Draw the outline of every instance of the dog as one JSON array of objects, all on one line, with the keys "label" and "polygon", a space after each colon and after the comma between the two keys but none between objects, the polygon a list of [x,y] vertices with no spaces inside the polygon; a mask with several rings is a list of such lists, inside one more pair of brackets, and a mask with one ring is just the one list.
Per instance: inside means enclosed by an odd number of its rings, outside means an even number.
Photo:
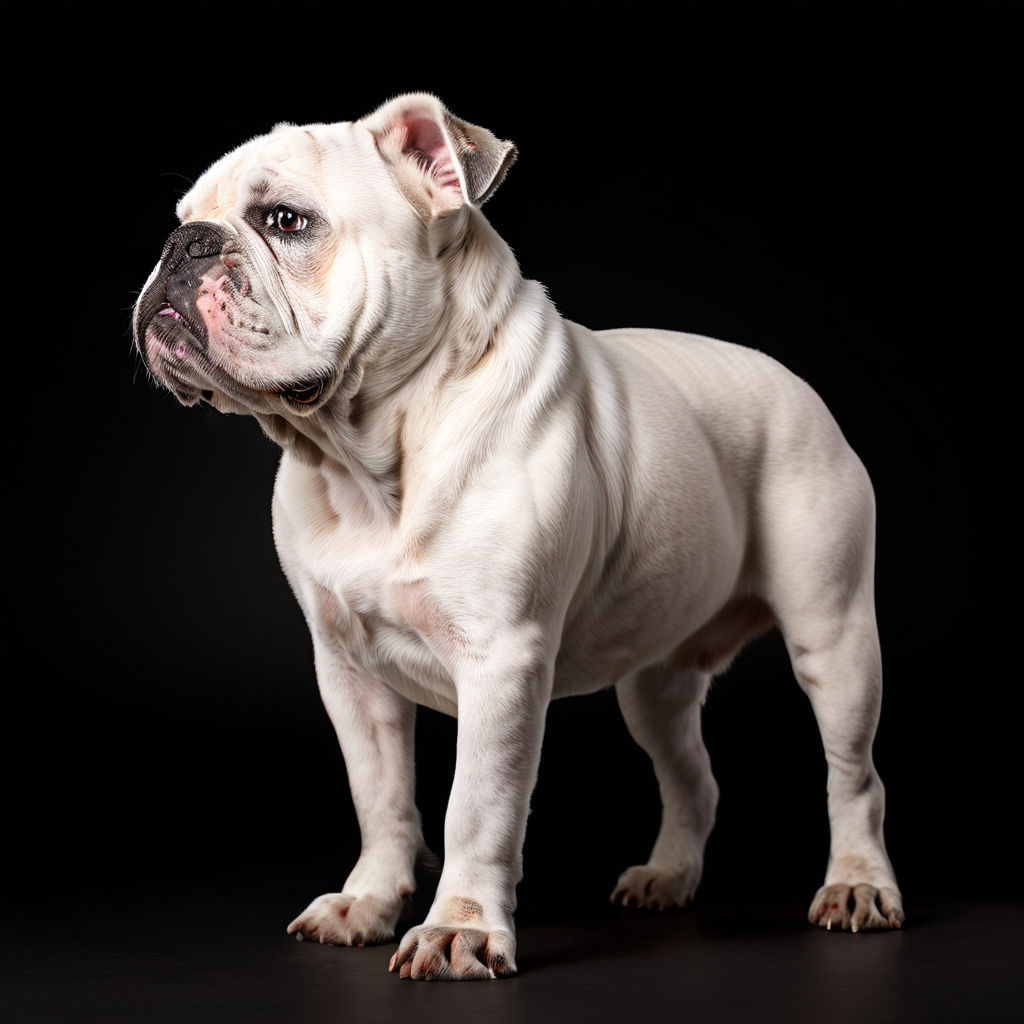
[{"label": "dog", "polygon": [[184,404],[252,415],[283,451],[273,496],[273,530],[280,561],[312,634],[318,686],[341,745],[361,834],[361,853],[341,892],[318,896],[286,929],[297,937],[350,946],[391,941],[425,847],[413,790],[413,728],[417,703],[458,717],[457,760],[444,829],[445,859],[428,917],[404,935],[388,967],[404,978],[495,979],[516,973],[514,914],[529,800],[537,775],[546,709],[552,699],[613,686],[630,733],[652,759],[663,806],[661,827],[647,863],[624,870],[611,901],[649,909],[684,906],[698,885],[718,795],[700,729],[700,709],[710,682],[751,638],[777,627],[816,716],[828,764],[829,862],[808,914],[817,926],[855,931],[900,928],[905,911],[883,838],[884,791],[871,756],[881,699],[881,657],[873,602],[875,497],[867,473],[817,394],[762,352],[699,336],[651,330],[590,331],[561,317],[541,286],[528,279],[481,211],[517,156],[514,145],[456,117],[426,93],[400,96],[357,122],[277,127],[229,152],[202,175],[176,208],[180,220],[134,307],[135,344],[151,376]]}]

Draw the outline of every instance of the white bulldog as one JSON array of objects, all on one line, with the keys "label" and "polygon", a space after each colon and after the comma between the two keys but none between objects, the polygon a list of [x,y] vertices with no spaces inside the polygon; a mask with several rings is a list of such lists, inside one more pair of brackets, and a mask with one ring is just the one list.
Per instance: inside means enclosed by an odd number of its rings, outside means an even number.
[{"label": "white bulldog", "polygon": [[614,685],[629,730],[653,761],[663,804],[661,829],[647,863],[624,871],[610,898],[627,906],[662,908],[687,904],[698,883],[718,795],[701,735],[700,709],[710,681],[751,637],[778,626],[818,720],[827,760],[832,854],[808,916],[819,926],[854,930],[899,928],[905,915],[882,835],[884,794],[870,755],[881,698],[881,663],[873,600],[874,498],[868,476],[818,396],[804,383],[764,354],[704,337],[650,330],[591,331],[562,319],[540,285],[523,279],[511,252],[479,211],[515,158],[514,146],[452,116],[433,95],[403,95],[359,122],[279,127],[229,153],[204,174],[177,207],[180,220],[135,309],[135,341],[152,376],[184,402],[252,414],[283,450],[272,507],[279,558],[311,629],[319,687],[343,751],[362,837],[362,853],[340,892],[319,896],[287,927],[290,933],[344,946],[391,940],[424,843],[414,798],[413,727],[417,703],[458,717],[457,762],[445,826],[445,861],[430,914],[402,939],[389,968],[412,978],[493,978],[515,974],[514,914],[526,822],[549,700]]}]

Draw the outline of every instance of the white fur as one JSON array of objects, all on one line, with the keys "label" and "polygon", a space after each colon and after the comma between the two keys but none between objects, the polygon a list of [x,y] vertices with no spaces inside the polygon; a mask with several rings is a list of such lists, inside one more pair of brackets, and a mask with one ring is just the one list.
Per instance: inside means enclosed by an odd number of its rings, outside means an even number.
[{"label": "white fur", "polygon": [[[698,884],[718,794],[700,735],[699,708],[710,679],[752,635],[777,624],[819,721],[827,759],[832,848],[825,883],[810,910],[816,924],[848,928],[899,926],[904,915],[882,838],[883,792],[870,753],[880,703],[881,671],[872,595],[874,504],[868,476],[815,392],[766,355],[708,338],[644,330],[593,333],[560,317],[540,286],[521,278],[513,256],[465,192],[468,175],[431,177],[422,157],[413,163],[403,125],[431,116],[483,160],[492,191],[510,160],[510,148],[481,129],[458,122],[431,96],[401,97],[361,122],[279,130],[241,147],[203,176],[178,210],[184,220],[213,220],[225,227],[250,274],[270,333],[249,342],[212,307],[205,317],[211,348],[175,365],[211,391],[213,405],[253,412],[284,449],[274,497],[274,531],[281,562],[311,628],[320,689],[345,757],[364,848],[341,893],[316,899],[288,930],[342,945],[390,938],[424,844],[413,798],[413,715],[416,702],[458,716],[458,756],[445,829],[446,861],[431,912],[402,942],[391,967],[414,977],[492,977],[515,972],[514,907],[529,798],[536,777],[546,707],[550,699],[615,685],[630,732],[652,757],[665,806],[662,827],[648,864],[624,872],[612,899],[645,906],[683,905]],[[316,208],[326,227],[312,249],[263,236],[244,218],[254,182],[268,180],[279,202]],[[268,393],[275,382],[336,368],[330,398],[310,413]],[[156,377],[168,356],[151,338],[147,352]],[[239,295],[234,312],[244,321],[252,307]]]}]

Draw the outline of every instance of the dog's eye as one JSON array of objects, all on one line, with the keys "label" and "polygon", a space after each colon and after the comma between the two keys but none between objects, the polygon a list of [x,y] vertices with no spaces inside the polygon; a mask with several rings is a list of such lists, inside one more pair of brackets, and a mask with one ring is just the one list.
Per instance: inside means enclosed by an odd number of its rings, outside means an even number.
[{"label": "dog's eye", "polygon": [[299,214],[290,208],[283,206],[277,206],[267,217],[267,226],[273,226],[283,232],[295,232],[303,230],[307,225],[307,218]]}]

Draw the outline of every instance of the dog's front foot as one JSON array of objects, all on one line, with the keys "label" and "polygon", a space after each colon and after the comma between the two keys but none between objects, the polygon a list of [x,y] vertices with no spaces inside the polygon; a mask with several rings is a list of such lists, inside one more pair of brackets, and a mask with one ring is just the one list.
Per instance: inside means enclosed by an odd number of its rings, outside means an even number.
[{"label": "dog's front foot", "polygon": [[682,907],[691,901],[700,878],[700,872],[686,869],[674,871],[642,865],[630,867],[620,877],[610,897],[611,902],[628,907],[663,910],[675,907]]},{"label": "dog's front foot", "polygon": [[811,923],[828,929],[847,930],[854,932],[866,930],[885,930],[901,928],[905,918],[900,895],[896,889],[887,887],[877,888],[869,884],[852,884],[839,883],[822,886],[818,891],[811,905],[808,916]]},{"label": "dog's front foot", "polygon": [[401,910],[401,901],[372,895],[357,897],[342,893],[328,893],[315,898],[304,911],[288,925],[287,932],[295,935],[298,940],[308,939],[322,943],[351,946],[362,946],[383,943],[393,938],[398,916]]},{"label": "dog's front foot", "polygon": [[408,931],[390,962],[389,971],[398,971],[400,977],[427,980],[487,980],[516,975],[515,953],[516,945],[514,936],[509,930],[497,929],[489,931],[461,926],[433,925],[425,924]]}]

